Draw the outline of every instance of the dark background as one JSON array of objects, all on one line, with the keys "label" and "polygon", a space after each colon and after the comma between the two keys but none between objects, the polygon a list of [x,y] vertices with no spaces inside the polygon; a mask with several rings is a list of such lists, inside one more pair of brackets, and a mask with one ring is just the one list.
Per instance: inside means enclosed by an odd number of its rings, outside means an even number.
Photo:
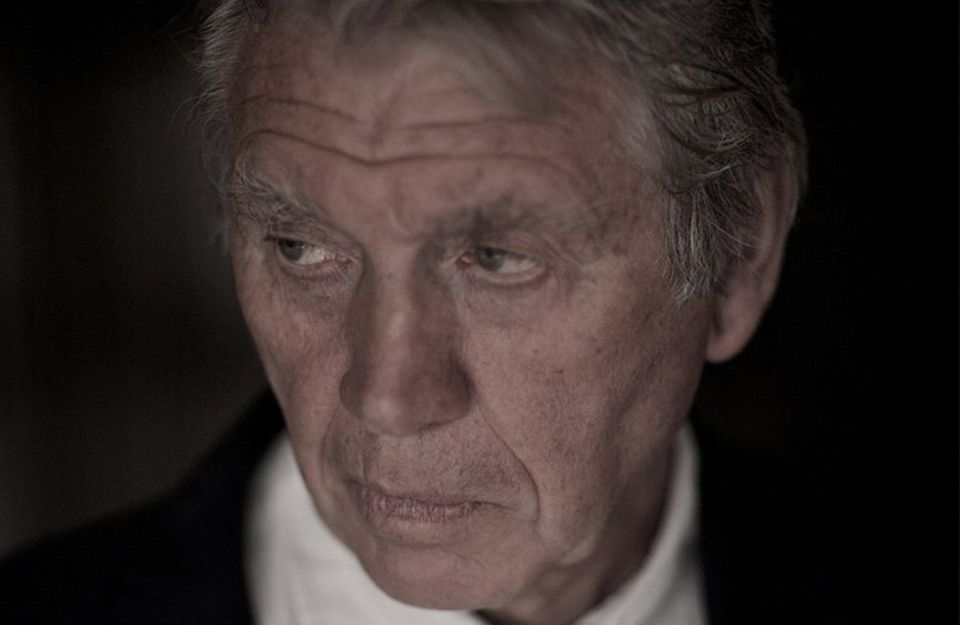
[{"label": "dark background", "polygon": [[[112,3],[103,0],[69,4],[17,3],[0,15],[0,554],[31,538],[122,508],[171,486],[214,441],[263,382],[232,294],[228,264],[218,236],[215,198],[200,164],[197,134],[190,124],[194,3],[187,0]],[[824,505],[842,504],[845,559],[852,571],[861,563],[890,617],[911,614],[916,622],[956,622],[958,536],[958,313],[957,6],[930,2],[922,13],[830,1],[780,2],[773,7],[785,74],[806,120],[811,146],[809,194],[790,244],[780,292],[755,342],[734,362],[707,370],[701,404],[710,407],[706,425],[745,446],[805,467],[825,485]]]}]

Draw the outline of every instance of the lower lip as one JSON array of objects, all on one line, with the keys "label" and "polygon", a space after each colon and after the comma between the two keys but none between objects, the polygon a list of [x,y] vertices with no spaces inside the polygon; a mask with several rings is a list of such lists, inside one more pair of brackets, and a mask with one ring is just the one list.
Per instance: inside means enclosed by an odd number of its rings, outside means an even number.
[{"label": "lower lip", "polygon": [[481,529],[497,521],[497,506],[485,502],[471,501],[439,503],[411,497],[388,495],[381,491],[353,483],[351,488],[353,499],[367,530],[380,539],[394,545],[417,549],[431,548],[474,540],[484,533]]}]

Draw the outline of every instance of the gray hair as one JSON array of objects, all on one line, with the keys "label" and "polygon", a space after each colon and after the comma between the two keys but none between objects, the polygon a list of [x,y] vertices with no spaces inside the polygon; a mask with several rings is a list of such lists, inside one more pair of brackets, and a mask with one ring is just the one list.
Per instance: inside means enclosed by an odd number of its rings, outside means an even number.
[{"label": "gray hair", "polygon": [[[339,41],[346,42],[368,28],[426,28],[455,35],[459,50],[478,52],[486,65],[510,84],[533,84],[545,58],[578,59],[586,52],[605,61],[624,87],[626,119],[621,120],[621,146],[636,165],[651,174],[666,198],[666,247],[671,281],[680,300],[722,291],[729,267],[750,255],[760,213],[756,182],[762,170],[785,168],[796,184],[785,218],[791,221],[806,181],[806,142],[801,118],[788,99],[786,88],[777,75],[774,43],[766,12],[757,0],[218,0],[203,24],[199,66],[203,86],[199,102],[211,156],[218,160],[221,182],[227,171],[225,157],[228,108],[242,42],[253,25],[268,18],[271,2],[296,2],[324,12]],[[652,146],[655,163],[648,162]]]}]

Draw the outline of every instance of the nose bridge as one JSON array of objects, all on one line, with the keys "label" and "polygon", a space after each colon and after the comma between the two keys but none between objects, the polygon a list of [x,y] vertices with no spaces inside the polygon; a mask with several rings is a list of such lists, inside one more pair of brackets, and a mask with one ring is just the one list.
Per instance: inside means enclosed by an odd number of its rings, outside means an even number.
[{"label": "nose bridge", "polygon": [[340,391],[343,405],[372,432],[399,436],[417,433],[428,427],[456,420],[465,414],[469,403],[469,386],[457,355],[458,326],[455,311],[443,293],[425,277],[414,270],[366,272],[353,299],[348,327],[348,341],[351,352],[351,364],[341,383]]},{"label": "nose bridge", "polygon": [[[388,273],[368,281],[366,292],[357,305],[365,309],[358,318],[366,317],[366,323],[357,328],[356,339],[363,358],[370,361],[367,365],[370,372],[385,376],[398,375],[402,376],[426,365],[428,360],[434,357],[430,352],[431,343],[438,343],[438,332],[431,332],[427,321],[432,311],[423,288],[417,285],[414,277],[395,273]],[[442,346],[433,344],[436,349]]]}]

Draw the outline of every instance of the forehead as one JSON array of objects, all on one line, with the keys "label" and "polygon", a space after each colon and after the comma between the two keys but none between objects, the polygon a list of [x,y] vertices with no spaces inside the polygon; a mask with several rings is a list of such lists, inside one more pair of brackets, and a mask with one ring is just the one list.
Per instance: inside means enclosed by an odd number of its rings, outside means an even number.
[{"label": "forehead", "polygon": [[231,136],[234,155],[245,147],[243,142],[266,127],[303,138],[319,138],[358,161],[375,163],[434,154],[452,156],[500,152],[542,161],[563,179],[590,177],[599,169],[610,172],[610,161],[619,146],[614,139],[617,107],[605,80],[571,71],[546,83],[541,77],[526,87],[491,80],[492,73],[438,43],[386,30],[343,47],[335,45],[324,21],[301,9],[287,8],[250,36],[243,47],[236,86],[231,99]]}]

